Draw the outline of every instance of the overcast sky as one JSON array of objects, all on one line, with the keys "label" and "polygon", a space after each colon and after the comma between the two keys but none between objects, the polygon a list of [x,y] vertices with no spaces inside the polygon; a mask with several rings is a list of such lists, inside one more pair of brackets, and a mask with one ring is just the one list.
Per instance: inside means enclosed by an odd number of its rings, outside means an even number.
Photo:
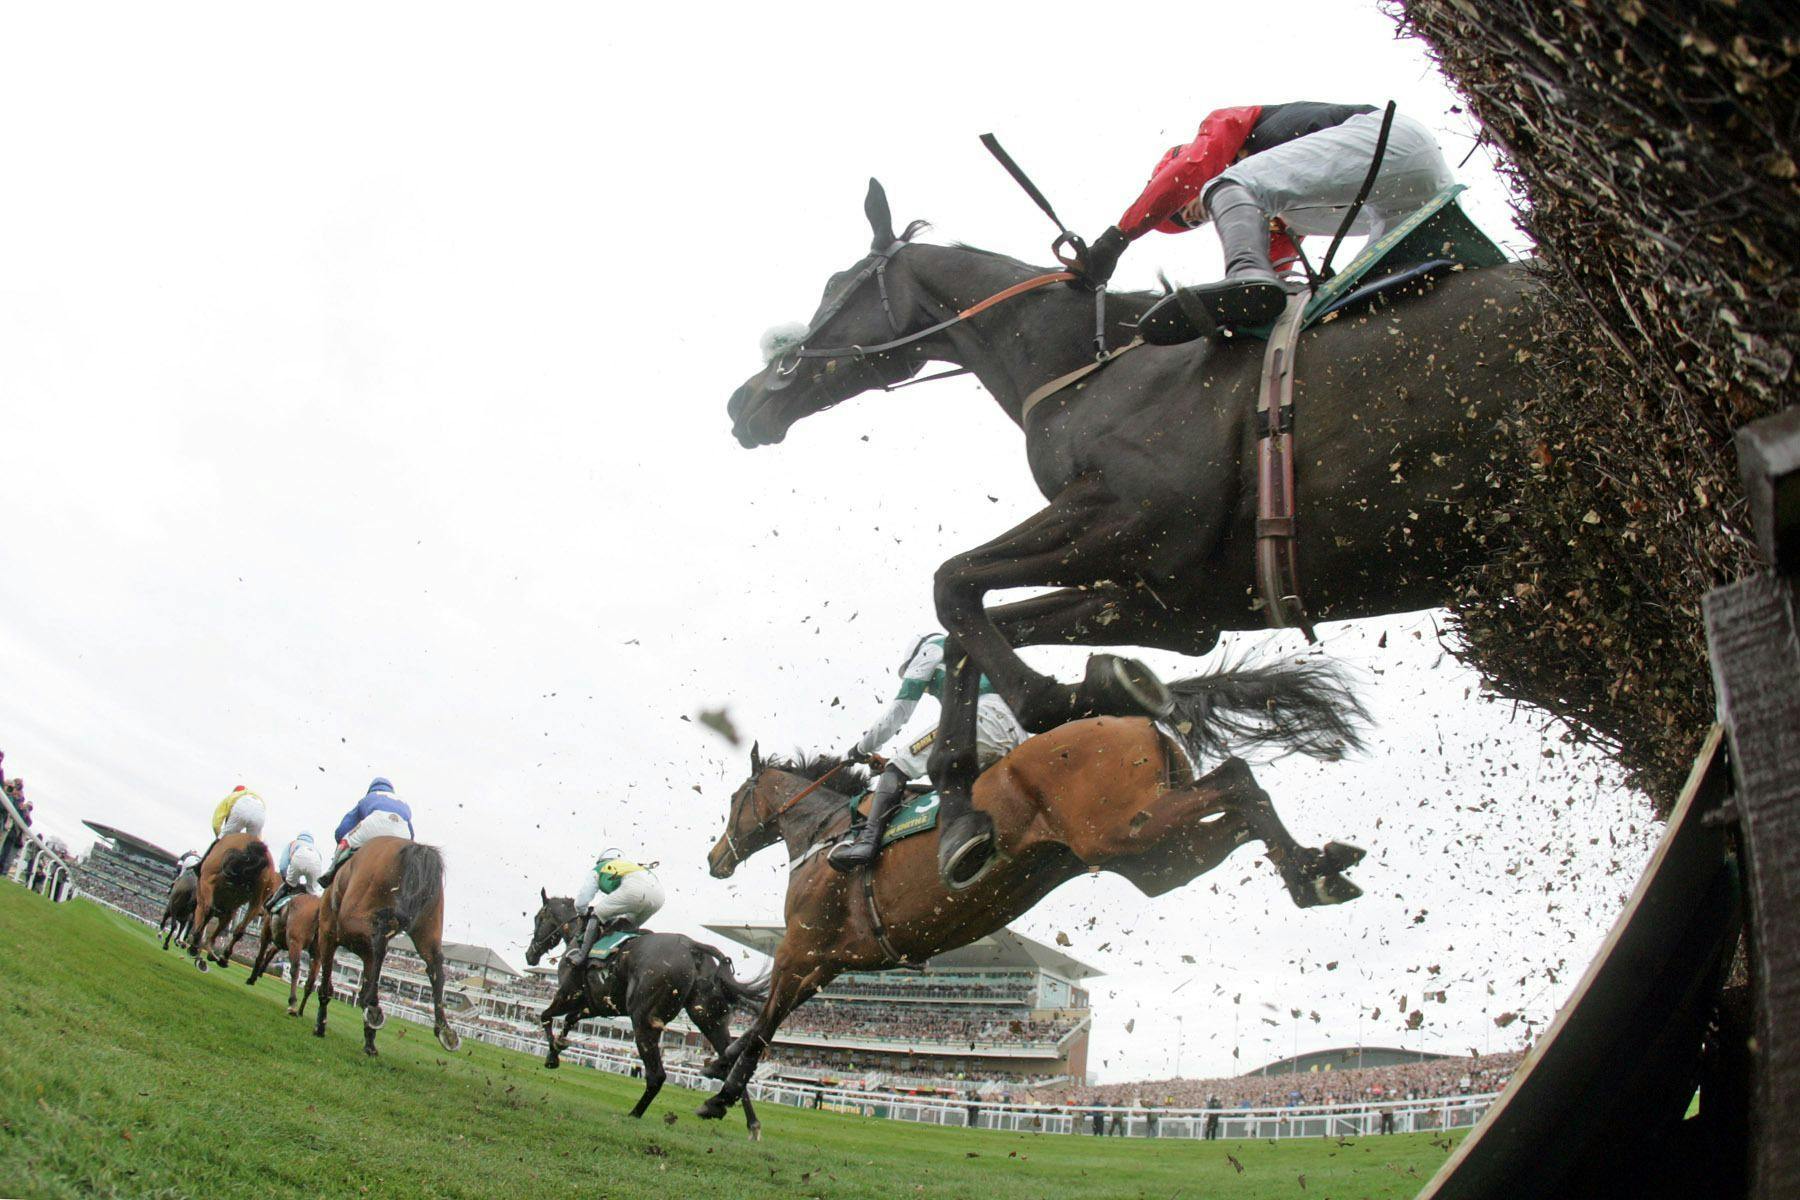
[{"label": "overcast sky", "polygon": [[[1182,9],[1123,24],[1091,5],[488,7],[13,5],[0,18],[0,135],[8,183],[0,192],[0,746],[38,804],[39,828],[85,846],[82,817],[119,825],[176,851],[205,844],[213,804],[240,781],[268,798],[272,844],[305,827],[323,841],[374,773],[389,775],[450,861],[449,935],[519,955],[539,885],[566,893],[606,843],[656,862],[671,897],[662,926],[778,917],[785,873],[776,853],[717,883],[702,861],[747,759],[686,717],[721,704],[765,748],[842,748],[889,698],[899,654],[931,624],[931,569],[1039,508],[1016,430],[968,379],[860,400],[800,425],[780,448],[740,450],[723,411],[766,325],[809,315],[826,278],[864,253],[866,178],[885,180],[899,221],[930,217],[934,233],[1045,262],[1051,228],[976,142],[995,130],[1076,228],[1092,235],[1117,217],[1161,154],[1215,106],[1297,99],[1397,102],[1436,130],[1453,165],[1472,149],[1474,130],[1420,50],[1368,3]],[[1293,1050],[1364,1040],[1450,1050],[1514,1045],[1497,1013],[1549,1014],[1595,946],[1646,854],[1645,809],[1595,759],[1543,738],[1541,717],[1479,700],[1476,679],[1442,653],[1431,613],[1326,629],[1326,649],[1355,666],[1380,721],[1369,757],[1339,766],[1281,763],[1258,771],[1297,836],[1365,845],[1364,898],[1342,909],[1297,911],[1254,851],[1155,903],[1112,876],[1069,884],[1020,925],[1099,967],[1094,1069],[1102,1079],[1234,1071]],[[1215,237],[1148,237],[1122,265],[1123,287],[1217,273]],[[1461,169],[1472,214],[1516,250],[1504,188],[1483,149]],[[1296,636],[1246,635],[1233,646],[1291,654]],[[1442,988],[1422,1030],[1403,1033],[1404,1010]],[[1081,653],[1040,651],[1033,660],[1074,675]],[[1171,677],[1202,665],[1154,655]]]}]

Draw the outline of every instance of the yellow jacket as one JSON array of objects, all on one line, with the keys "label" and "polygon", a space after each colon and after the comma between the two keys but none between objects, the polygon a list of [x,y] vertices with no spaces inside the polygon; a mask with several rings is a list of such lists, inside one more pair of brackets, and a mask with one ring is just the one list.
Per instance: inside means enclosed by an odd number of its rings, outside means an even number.
[{"label": "yellow jacket", "polygon": [[235,790],[222,800],[215,809],[212,819],[212,827],[215,837],[219,836],[220,831],[232,809],[239,799],[248,796],[261,800],[256,793],[241,788]]}]

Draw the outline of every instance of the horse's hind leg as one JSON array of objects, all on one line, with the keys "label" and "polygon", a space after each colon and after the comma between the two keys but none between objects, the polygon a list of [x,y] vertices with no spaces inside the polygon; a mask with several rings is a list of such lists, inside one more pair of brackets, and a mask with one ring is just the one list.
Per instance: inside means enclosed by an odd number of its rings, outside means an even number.
[{"label": "horse's hind leg", "polygon": [[1362,895],[1361,889],[1341,874],[1365,855],[1358,847],[1332,841],[1323,850],[1300,845],[1283,825],[1267,793],[1256,785],[1248,769],[1240,760],[1233,760],[1222,770],[1234,767],[1242,773],[1241,785],[1231,788],[1231,801],[1255,837],[1264,842],[1270,861],[1276,867],[1297,906],[1307,907],[1345,903]]},{"label": "horse's hind leg", "polygon": [[380,1005],[380,977],[384,962],[388,939],[386,932],[378,928],[372,937],[371,951],[364,959],[365,967],[362,987],[359,991],[358,1002],[363,1009],[365,1042],[364,1051],[367,1056],[377,1056],[376,1032],[385,1025],[385,1014]]},{"label": "horse's hind leg", "polygon": [[633,1013],[633,1021],[637,1050],[644,1067],[645,1091],[630,1112],[631,1117],[640,1119],[662,1087],[666,1077],[660,1050],[663,1022],[652,1013]]},{"label": "horse's hind leg", "polygon": [[[715,1050],[715,1054],[723,1058],[731,1043],[728,1016],[730,1009],[730,1002],[720,995],[706,1000],[690,1003],[687,1010],[691,1019]],[[742,1104],[751,1141],[760,1140],[761,1124],[756,1116],[751,1098],[747,1092],[742,1096]]]},{"label": "horse's hind leg", "polygon": [[418,947],[424,959],[432,990],[434,1014],[434,1033],[440,1044],[446,1051],[454,1053],[460,1048],[460,1038],[449,1023],[444,1005],[444,969],[441,945],[435,937],[427,938],[415,934],[415,945],[422,941],[426,945]]},{"label": "horse's hind leg", "polygon": [[[317,1017],[314,1034],[321,1038],[326,1036],[328,1007],[332,996],[333,980],[333,967],[337,945],[335,930],[328,929],[326,915],[322,910],[314,948],[314,968],[319,974]],[[309,976],[309,990],[312,981]]]}]

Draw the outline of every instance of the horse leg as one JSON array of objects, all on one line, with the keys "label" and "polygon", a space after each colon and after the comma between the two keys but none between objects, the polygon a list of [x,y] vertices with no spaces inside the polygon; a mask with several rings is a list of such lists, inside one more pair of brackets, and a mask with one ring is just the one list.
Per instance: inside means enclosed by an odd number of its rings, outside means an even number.
[{"label": "horse leg", "polygon": [[[1025,587],[1088,587],[1137,574],[1120,549],[1141,543],[1145,517],[1113,496],[1098,475],[1084,475],[1062,491],[1049,506],[985,545],[955,556],[939,567],[934,579],[934,601],[942,627],[959,642],[1029,732],[1042,732],[1077,718],[1101,715],[1166,715],[1172,702],[1166,689],[1141,665],[1106,654],[1091,657],[1086,680],[1076,688],[1064,685],[1024,663],[983,604],[988,591]],[[1207,530],[1193,531],[1204,540]]]},{"label": "horse leg", "polygon": [[1231,802],[1255,837],[1264,842],[1270,862],[1277,868],[1297,907],[1341,904],[1361,896],[1361,889],[1341,875],[1364,856],[1362,849],[1334,841],[1319,849],[1300,845],[1283,825],[1267,793],[1256,785],[1247,766],[1235,758],[1219,769],[1241,772],[1240,786],[1231,787]]},{"label": "horse leg", "polygon": [[212,888],[209,882],[203,880],[197,885],[194,915],[191,922],[187,948],[189,954],[198,969],[204,972],[209,968],[200,953],[200,943],[201,937],[211,916]]},{"label": "horse leg", "polygon": [[246,986],[253,986],[266,971],[281,946],[274,932],[274,918],[265,913],[262,924],[257,952],[254,958],[251,971],[246,981]]},{"label": "horse leg", "polygon": [[380,1006],[379,984],[389,937],[378,924],[372,933],[370,953],[364,958],[363,986],[359,989],[358,1004],[362,1007],[364,1020],[365,1054],[372,1057],[378,1054],[375,1044],[377,1031],[385,1025],[385,1014]]},{"label": "horse leg", "polygon": [[[313,994],[320,978],[320,959],[315,945],[314,949],[309,955],[308,976],[304,991],[301,996],[298,1009],[294,1011],[294,1015],[299,1016],[303,1015],[306,1004]],[[298,970],[296,954],[294,970]],[[293,993],[290,988],[290,998]]]},{"label": "horse leg", "polygon": [[632,1016],[637,1051],[644,1068],[645,1090],[630,1112],[631,1117],[640,1118],[663,1086],[666,1076],[660,1051],[663,1023],[653,1011],[634,1012]]},{"label": "horse leg", "polygon": [[326,1036],[328,1006],[332,997],[333,981],[333,967],[337,945],[336,932],[322,907],[314,950],[314,970],[319,973],[318,1011],[314,1035],[321,1038]]},{"label": "horse leg", "polygon": [[[721,995],[714,1001],[690,1003],[687,1010],[692,1021],[715,1050],[716,1055],[723,1059],[731,1044],[728,1017],[731,1003]],[[741,1098],[750,1140],[759,1142],[761,1130],[760,1120],[756,1116],[751,1098],[747,1092]]]},{"label": "horse leg", "polygon": [[434,935],[414,934],[414,940],[424,959],[432,990],[434,1019],[434,1033],[440,1045],[448,1052],[454,1053],[460,1048],[460,1038],[450,1025],[444,1006],[444,965],[440,942]]},{"label": "horse leg", "polygon": [[544,1031],[547,1045],[547,1053],[545,1064],[546,1069],[558,1069],[560,1065],[560,1049],[555,1032],[555,1018],[563,1012],[560,999],[553,999],[552,1004],[540,1013],[539,1021]]},{"label": "horse leg", "polygon": [[768,998],[753,1025],[725,1052],[730,1064],[724,1087],[702,1104],[695,1114],[703,1119],[721,1119],[733,1103],[743,1096],[763,1053],[785,1017],[816,992],[836,971],[814,966],[802,969],[797,966],[801,952],[796,948],[791,951],[785,943],[779,950]]}]

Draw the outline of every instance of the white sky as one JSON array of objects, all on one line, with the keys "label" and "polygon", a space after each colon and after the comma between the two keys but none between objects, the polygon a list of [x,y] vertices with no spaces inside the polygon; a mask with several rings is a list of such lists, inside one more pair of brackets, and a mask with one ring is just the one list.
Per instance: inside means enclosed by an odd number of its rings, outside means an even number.
[{"label": "white sky", "polygon": [[[272,843],[306,827],[323,839],[374,773],[389,775],[451,861],[449,934],[518,955],[539,884],[565,892],[604,843],[661,861],[669,928],[777,915],[784,874],[775,854],[719,884],[702,862],[746,760],[684,716],[721,703],[766,748],[844,746],[881,707],[908,639],[931,625],[930,570],[1038,508],[1017,432],[967,379],[858,401],[797,427],[783,447],[748,453],[730,439],[724,408],[767,324],[809,315],[827,276],[862,255],[866,177],[884,178],[899,220],[933,218],[935,233],[1046,262],[1050,227],[978,146],[994,129],[1075,227],[1091,235],[1117,217],[1160,154],[1214,106],[1296,99],[1396,101],[1438,130],[1452,165],[1469,152],[1473,131],[1420,51],[1369,4],[1285,4],[1171,12],[1123,27],[1089,5],[972,6],[508,7],[11,6],[0,17],[0,144],[8,182],[0,195],[0,743],[37,804],[40,828],[83,846],[88,816],[179,850],[204,843],[213,803],[238,781],[268,797]],[[1423,615],[1331,629],[1328,648],[1360,667],[1381,723],[1369,758],[1335,767],[1283,764],[1258,772],[1299,837],[1362,843],[1362,901],[1301,913],[1249,849],[1191,888],[1151,903],[1113,876],[1070,884],[1021,925],[1099,966],[1094,1070],[1103,1079],[1232,1070],[1330,1042],[1398,1042],[1398,1001],[1452,982],[1409,1045],[1509,1047],[1492,1014],[1553,1009],[1603,932],[1645,853],[1644,810],[1589,757],[1544,757],[1537,718],[1470,699],[1476,680],[1443,656]],[[1124,260],[1122,286],[1217,272],[1216,239],[1150,237]],[[1462,170],[1476,219],[1516,247],[1504,191],[1483,151]],[[1081,655],[1039,651],[1033,659],[1073,674]],[[1172,676],[1199,665],[1156,656]]]}]

